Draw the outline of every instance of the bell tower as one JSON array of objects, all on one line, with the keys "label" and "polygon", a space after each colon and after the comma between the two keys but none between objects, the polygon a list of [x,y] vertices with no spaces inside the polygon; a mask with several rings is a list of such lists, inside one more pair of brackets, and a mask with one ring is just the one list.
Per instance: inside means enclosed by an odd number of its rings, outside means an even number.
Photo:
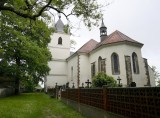
[{"label": "bell tower", "polygon": [[101,43],[107,36],[107,27],[104,25],[103,18],[102,21],[100,29],[100,35]]},{"label": "bell tower", "polygon": [[59,18],[55,24],[55,32],[51,34],[51,41],[48,45],[48,47],[52,55],[52,60],[48,62],[49,68],[50,66],[50,71],[48,76],[46,77],[45,86],[45,88],[46,92],[48,88],[54,88],[55,86],[56,85],[61,86],[67,83],[67,63],[66,59],[70,56],[70,34],[64,32],[64,25],[61,19],[61,16],[59,16]]}]

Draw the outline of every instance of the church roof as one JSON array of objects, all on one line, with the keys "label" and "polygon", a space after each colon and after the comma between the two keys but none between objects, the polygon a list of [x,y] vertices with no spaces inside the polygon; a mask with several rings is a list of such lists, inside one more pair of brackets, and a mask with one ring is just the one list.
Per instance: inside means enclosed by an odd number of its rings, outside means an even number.
[{"label": "church roof", "polygon": [[96,47],[94,48],[97,48],[101,46],[102,45],[110,44],[122,42],[129,42],[133,43],[138,44],[141,46],[143,46],[143,44],[139,42],[132,39],[124,34],[117,30],[115,31],[105,38],[102,42],[98,43]]},{"label": "church roof", "polygon": [[62,21],[60,16],[59,15],[59,19],[55,25],[56,31],[59,32],[64,32],[64,25]]},{"label": "church roof", "polygon": [[92,52],[91,51],[96,49],[102,46],[102,45],[106,45],[111,44],[123,42],[130,42],[134,44],[138,44],[139,46],[143,46],[143,44],[139,42],[132,39],[124,34],[117,30],[115,31],[108,36],[101,42],[98,43],[98,42],[93,39],[90,40],[86,43],[79,49],[73,54],[77,54],[77,52],[86,53]]},{"label": "church roof", "polygon": [[88,53],[93,50],[98,43],[98,42],[92,39],[90,40],[86,43],[78,50],[76,51],[79,52]]}]

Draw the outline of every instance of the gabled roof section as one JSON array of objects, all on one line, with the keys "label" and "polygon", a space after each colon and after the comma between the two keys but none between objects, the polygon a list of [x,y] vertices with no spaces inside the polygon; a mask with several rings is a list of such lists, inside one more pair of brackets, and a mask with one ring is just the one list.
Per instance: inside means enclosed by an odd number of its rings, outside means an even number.
[{"label": "gabled roof section", "polygon": [[98,42],[92,39],[90,40],[86,43],[78,50],[77,51],[77,52],[88,53],[94,49],[98,43]]},{"label": "gabled roof section", "polygon": [[121,42],[129,42],[138,44],[142,46],[143,46],[143,44],[139,42],[132,39],[124,34],[117,30],[113,32],[113,33],[106,37],[106,39],[105,39],[96,46],[96,48],[102,45],[109,44],[111,44]]}]

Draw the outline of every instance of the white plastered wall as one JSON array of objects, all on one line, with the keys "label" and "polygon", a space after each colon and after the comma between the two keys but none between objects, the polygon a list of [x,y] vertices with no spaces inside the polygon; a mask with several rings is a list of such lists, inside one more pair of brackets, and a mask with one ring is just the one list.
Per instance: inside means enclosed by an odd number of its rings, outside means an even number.
[{"label": "white plastered wall", "polygon": [[150,82],[151,86],[156,86],[155,80],[154,73],[151,67],[149,66],[148,66],[150,78]]},{"label": "white plastered wall", "polygon": [[86,86],[88,86],[84,83],[89,79],[90,82],[91,80],[90,75],[91,77],[90,67],[91,69],[89,60],[88,55],[89,54],[80,54],[79,59],[80,57],[80,85],[79,85],[81,88],[83,82],[85,87]]},{"label": "white plastered wall", "polygon": [[[90,56],[89,61],[90,59],[90,63],[96,62],[96,72],[98,72],[98,59],[100,55],[104,60],[105,57],[106,61],[106,73],[109,75],[114,77],[116,81],[119,75],[121,79],[122,79],[121,82],[123,85],[124,86],[128,85],[127,84],[126,73],[125,60],[125,56],[130,56],[131,58],[132,77],[134,82],[136,82],[137,86],[137,87],[144,86],[146,84],[145,79],[145,72],[144,65],[141,53],[141,48],[136,46],[128,45],[124,44],[120,44],[118,45],[106,46],[102,48],[91,53]],[[120,73],[121,74],[117,75],[112,75],[111,56],[113,52],[117,53],[119,55]],[[140,74],[134,74],[133,70],[132,59],[132,53],[134,52],[136,53],[138,58],[139,68]]]},{"label": "white plastered wall", "polygon": [[[68,77],[67,81],[69,82],[69,87],[72,87],[73,86],[73,82],[74,84],[77,88],[77,71],[78,73],[77,66],[78,56],[77,55],[72,58],[68,59],[68,63],[67,70]],[[70,74],[72,74],[71,69],[73,66],[73,75]]]}]

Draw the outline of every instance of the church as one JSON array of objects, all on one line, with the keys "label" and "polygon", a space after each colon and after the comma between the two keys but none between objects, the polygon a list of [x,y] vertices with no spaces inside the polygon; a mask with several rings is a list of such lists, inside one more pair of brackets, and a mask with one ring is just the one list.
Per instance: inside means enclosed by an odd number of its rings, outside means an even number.
[{"label": "church", "polygon": [[69,87],[73,87],[77,88],[82,86],[82,85],[86,86],[85,82],[89,80],[92,82],[94,76],[99,72],[103,72],[110,76],[114,77],[115,81],[119,78],[121,79],[121,83],[124,88],[130,86],[131,82],[135,82],[137,87],[155,86],[154,74],[146,59],[142,57],[141,49],[143,46],[143,44],[127,36],[121,32],[117,30],[112,33],[108,35],[107,32],[107,28],[102,20],[101,26],[99,30],[100,30],[100,40],[98,43],[95,39],[91,39],[87,42],[79,49],[73,53],[70,52],[70,34],[64,33],[64,25],[60,17],[59,18],[55,25],[56,32],[51,35],[51,42],[47,45],[52,55],[52,60],[48,64],[51,69],[49,75],[45,79],[44,87],[47,91],[47,88],[53,88],[57,85],[62,86],[69,82]]}]

